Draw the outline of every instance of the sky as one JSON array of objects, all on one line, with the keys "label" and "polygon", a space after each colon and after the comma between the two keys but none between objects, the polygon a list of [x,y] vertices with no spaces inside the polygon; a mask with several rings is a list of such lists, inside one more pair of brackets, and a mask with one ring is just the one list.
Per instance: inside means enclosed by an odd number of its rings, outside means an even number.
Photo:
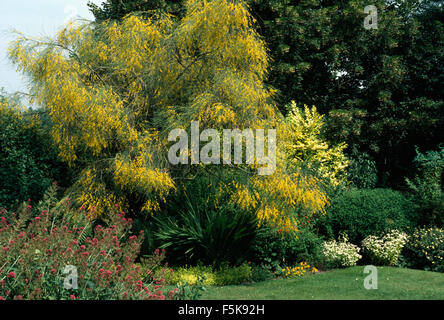
[{"label": "sky", "polygon": [[49,36],[54,36],[59,29],[68,21],[79,17],[93,20],[93,17],[87,6],[88,1],[99,4],[104,0],[4,0],[0,0],[0,88],[4,88],[7,92],[12,93],[19,91],[23,92],[27,92],[26,82],[16,70],[15,66],[11,63],[7,57],[7,49],[10,41],[14,40],[13,30],[19,31],[30,37]]}]

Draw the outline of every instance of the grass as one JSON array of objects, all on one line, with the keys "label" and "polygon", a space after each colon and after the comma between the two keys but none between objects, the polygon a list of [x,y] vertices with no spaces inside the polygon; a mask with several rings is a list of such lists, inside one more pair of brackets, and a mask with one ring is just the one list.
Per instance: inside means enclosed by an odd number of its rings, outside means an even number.
[{"label": "grass", "polygon": [[378,288],[373,290],[364,289],[364,278],[369,275],[363,272],[364,267],[358,266],[313,274],[291,279],[277,279],[256,283],[243,285],[216,287],[208,287],[202,298],[204,300],[325,300],[393,300],[402,299],[411,300],[422,299],[433,300],[444,300],[444,274],[440,273],[393,267],[378,267]]}]

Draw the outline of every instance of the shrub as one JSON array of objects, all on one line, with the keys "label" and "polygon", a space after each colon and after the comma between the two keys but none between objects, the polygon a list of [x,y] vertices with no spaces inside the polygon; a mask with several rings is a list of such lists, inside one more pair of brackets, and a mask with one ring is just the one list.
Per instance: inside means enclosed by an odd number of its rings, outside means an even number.
[{"label": "shrub", "polygon": [[352,243],[349,243],[347,238],[344,234],[340,241],[333,240],[329,241],[323,243],[323,253],[325,260],[326,266],[330,268],[347,267],[356,265],[357,261],[363,257],[359,254],[360,248]]},{"label": "shrub", "polygon": [[[139,257],[140,263],[138,263],[141,269],[141,274],[148,274],[152,277],[157,279],[158,278],[163,278],[166,283],[170,283],[172,278],[174,277],[174,270],[168,267],[168,262],[163,263],[166,253],[165,249],[159,250],[161,249],[155,249],[152,255],[147,256]],[[163,259],[157,259],[160,255]],[[142,230],[143,235],[145,236],[145,234]],[[144,241],[141,239],[141,244]]]},{"label": "shrub", "polygon": [[418,173],[413,180],[406,179],[407,184],[410,189],[413,199],[418,208],[419,214],[417,224],[424,226],[432,226],[432,225],[440,227],[444,226],[444,147],[440,147],[440,151],[429,151],[424,154],[418,153],[414,160],[417,167]]},{"label": "shrub", "polygon": [[148,215],[143,217],[139,215],[140,216],[134,216],[133,232],[137,233],[144,232],[144,237],[143,241],[141,245],[141,256],[146,256],[150,254],[159,247],[159,245],[156,240],[157,227],[155,222],[152,216]]},{"label": "shrub", "polygon": [[371,189],[375,187],[377,183],[378,179],[377,169],[375,161],[366,153],[362,153],[354,152],[350,158],[350,164],[347,170],[348,175],[347,177],[353,187],[360,189]]},{"label": "shrub", "polygon": [[402,252],[402,265],[410,268],[421,269],[439,272],[444,272],[444,229],[436,228],[424,228],[416,230],[413,234],[410,235],[409,239]]},{"label": "shrub", "polygon": [[[141,274],[140,268],[134,263],[139,251],[141,237],[130,234],[132,221],[117,211],[110,215],[109,226],[97,225],[94,229],[90,218],[95,213],[72,209],[67,200],[37,214],[33,214],[31,206],[22,209],[18,214],[1,211],[0,218],[0,296],[4,299],[35,299],[52,300],[79,299],[83,300],[122,299],[161,299],[174,298],[175,292],[171,291],[168,295],[164,295],[161,290],[164,283],[163,277],[155,278],[151,273]],[[77,270],[78,289],[65,286],[66,266],[73,266],[71,270]],[[154,264],[159,264],[165,254],[157,251],[152,258]]]},{"label": "shrub", "polygon": [[39,111],[23,110],[11,98],[5,98],[0,90],[0,175],[1,179],[0,188],[0,208],[4,207],[9,210],[13,208],[24,199],[31,199],[38,202],[46,190],[55,179],[64,186],[69,181],[70,173],[66,166],[57,160],[57,153],[51,144],[51,139],[43,120],[43,115]]},{"label": "shrub", "polygon": [[393,230],[380,238],[374,236],[370,236],[364,239],[362,243],[363,251],[367,256],[369,258],[370,262],[376,265],[395,265],[408,238],[406,233],[402,233],[396,230]]},{"label": "shrub", "polygon": [[267,226],[263,226],[259,231],[253,245],[252,252],[250,259],[255,265],[262,266],[273,272],[281,270],[283,266],[290,266],[306,260],[309,264],[318,265],[322,259],[321,249],[322,243],[322,239],[318,236],[308,227],[301,228],[297,233],[285,233]]},{"label": "shrub", "polygon": [[274,274],[267,268],[262,265],[252,265],[252,269],[251,280],[254,282],[260,282],[272,279],[274,276]]},{"label": "shrub", "polygon": [[413,204],[400,192],[389,189],[350,189],[340,193],[333,198],[325,216],[321,216],[315,220],[315,226],[319,233],[329,238],[337,238],[342,233],[347,233],[350,241],[355,244],[360,244],[362,240],[371,235],[380,236],[394,229],[402,231],[407,231],[411,228],[414,211]]},{"label": "shrub", "polygon": [[241,265],[236,267],[225,266],[216,272],[216,284],[221,286],[226,285],[236,285],[251,281],[252,275],[252,271],[251,267],[246,264]]}]

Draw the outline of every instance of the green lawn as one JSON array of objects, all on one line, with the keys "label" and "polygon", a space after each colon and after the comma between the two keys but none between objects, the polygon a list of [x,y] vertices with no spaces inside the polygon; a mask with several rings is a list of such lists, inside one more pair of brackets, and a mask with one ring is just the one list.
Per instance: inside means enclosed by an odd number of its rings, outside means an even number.
[{"label": "green lawn", "polygon": [[378,267],[378,289],[368,290],[364,288],[364,278],[369,275],[363,273],[363,267],[353,267],[345,269],[339,269],[305,276],[293,279],[276,279],[258,283],[244,285],[217,287],[208,287],[202,298],[204,300],[236,300],[240,299],[253,300],[287,300],[337,299],[345,300],[350,299],[383,299],[387,300],[398,299],[437,299],[444,300],[444,274],[440,273],[392,267]]}]

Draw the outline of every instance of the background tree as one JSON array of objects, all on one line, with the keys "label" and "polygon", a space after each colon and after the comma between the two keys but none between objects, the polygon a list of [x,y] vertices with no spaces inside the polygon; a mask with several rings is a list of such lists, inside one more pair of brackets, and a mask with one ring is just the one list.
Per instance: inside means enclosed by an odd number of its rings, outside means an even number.
[{"label": "background tree", "polygon": [[417,173],[412,179],[405,179],[408,185],[413,199],[417,206],[417,224],[424,226],[435,226],[442,227],[444,224],[444,146],[440,146],[438,151],[432,150],[425,153],[418,153],[414,160]]},{"label": "background tree", "polygon": [[58,160],[56,150],[51,143],[51,139],[49,135],[47,119],[43,113],[38,110],[26,109],[22,107],[19,99],[0,90],[0,175],[1,179],[0,190],[0,208],[15,209],[15,205],[27,199],[38,201],[53,181],[57,181],[62,187],[66,187],[70,182],[71,173],[65,164]]},{"label": "background tree", "polygon": [[297,104],[316,105],[321,113],[329,115],[329,138],[335,142],[346,141],[349,146],[348,153],[367,153],[376,161],[380,184],[387,184],[398,187],[403,184],[403,178],[411,169],[411,161],[415,154],[415,145],[426,151],[442,141],[444,115],[442,92],[438,85],[442,83],[443,49],[442,5],[435,1],[374,1],[378,11],[378,28],[367,30],[363,27],[365,1],[275,1],[251,0],[251,9],[259,24],[259,29],[269,46],[273,63],[269,81],[279,92],[279,102],[283,105],[294,99]]},{"label": "background tree", "polygon": [[[415,155],[415,145],[423,151],[432,149],[443,140],[444,109],[441,84],[443,80],[443,7],[440,1],[426,0],[392,1],[382,0],[372,1],[378,11],[378,29],[365,29],[363,25],[365,16],[364,9],[369,3],[363,0],[340,1],[318,0],[302,1],[280,0],[248,0],[250,11],[257,21],[255,27],[265,41],[272,59],[271,70],[267,82],[277,90],[276,98],[281,111],[286,112],[285,107],[292,99],[299,105],[316,105],[320,113],[328,115],[329,139],[336,144],[344,140],[349,147],[346,152],[350,155],[365,154],[375,161],[379,177],[379,184],[399,187],[404,184],[403,179],[413,169],[411,162]],[[110,12],[125,8],[119,16],[146,5],[175,12],[181,9],[168,9],[181,4],[174,1],[167,1],[168,5],[143,0],[123,2],[108,0],[101,8],[95,7],[95,15],[100,19],[120,17]]]},{"label": "background tree", "polygon": [[87,3],[97,22],[98,21],[103,21],[108,19],[115,20],[120,20],[128,14],[139,12],[146,16],[150,16],[158,10],[178,16],[182,16],[185,12],[184,0],[105,0],[100,7],[91,2]]}]

